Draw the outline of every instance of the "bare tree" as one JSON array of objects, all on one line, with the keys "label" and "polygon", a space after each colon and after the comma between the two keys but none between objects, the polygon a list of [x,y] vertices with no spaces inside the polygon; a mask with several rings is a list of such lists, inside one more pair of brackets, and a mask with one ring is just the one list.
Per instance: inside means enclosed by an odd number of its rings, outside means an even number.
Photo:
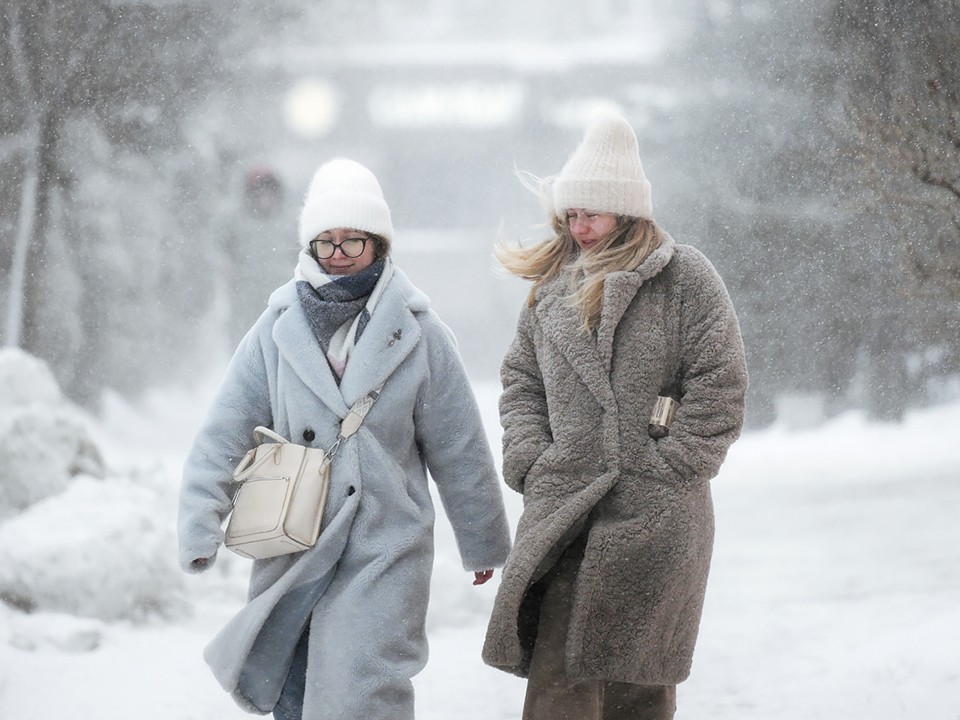
[{"label": "bare tree", "polygon": [[879,192],[885,213],[893,213],[909,231],[904,232],[904,260],[926,292],[932,286],[954,299],[960,298],[960,71],[960,6],[953,0],[837,0],[831,34],[841,62],[843,99],[850,130],[855,137],[869,172],[870,185]]},{"label": "bare tree", "polygon": [[0,158],[8,172],[19,179],[20,191],[11,249],[4,254],[9,258],[6,309],[3,327],[4,344],[39,351],[41,314],[47,301],[50,281],[46,274],[47,245],[57,192],[69,192],[73,174],[62,158],[64,132],[68,124],[81,118],[94,121],[112,143],[152,142],[140,132],[145,115],[152,116],[155,131],[168,133],[205,79],[201,69],[208,65],[213,44],[203,36],[205,8],[199,4],[156,5],[89,0],[74,3],[61,0],[7,0],[0,16],[0,126],[10,141]]}]

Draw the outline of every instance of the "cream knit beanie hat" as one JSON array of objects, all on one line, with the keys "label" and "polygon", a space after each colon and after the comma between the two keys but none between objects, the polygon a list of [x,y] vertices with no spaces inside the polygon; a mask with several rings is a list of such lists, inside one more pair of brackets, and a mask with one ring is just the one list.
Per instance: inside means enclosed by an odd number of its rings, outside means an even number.
[{"label": "cream knit beanie hat", "polygon": [[336,158],[320,166],[314,174],[306,195],[299,222],[299,240],[301,247],[306,248],[311,240],[324,231],[336,228],[349,228],[375,234],[393,240],[393,230],[389,208],[386,203],[379,183],[371,171],[359,163],[345,158]]},{"label": "cream knit beanie hat", "polygon": [[652,205],[651,186],[645,175],[640,161],[637,138],[632,128],[624,118],[616,115],[609,115],[596,120],[588,127],[584,139],[553,182],[553,200],[555,214],[571,208],[580,208],[640,218],[652,219]]}]

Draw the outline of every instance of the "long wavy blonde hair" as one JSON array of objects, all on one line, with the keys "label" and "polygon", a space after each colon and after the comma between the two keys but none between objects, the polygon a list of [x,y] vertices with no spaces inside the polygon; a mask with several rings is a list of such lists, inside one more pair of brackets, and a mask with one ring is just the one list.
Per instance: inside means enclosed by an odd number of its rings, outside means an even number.
[{"label": "long wavy blonde hair", "polygon": [[[571,273],[575,288],[566,300],[579,310],[585,335],[594,332],[599,322],[602,308],[604,279],[608,273],[635,270],[663,241],[663,232],[653,220],[628,216],[617,215],[615,228],[600,240],[589,252],[582,252],[572,235],[565,212],[558,215],[551,210],[550,225],[554,235],[528,247],[509,245],[502,239],[495,245],[494,255],[506,271],[533,283],[528,299],[528,305],[533,306],[537,288],[565,272]],[[546,185],[542,182],[537,194],[544,195]]]}]

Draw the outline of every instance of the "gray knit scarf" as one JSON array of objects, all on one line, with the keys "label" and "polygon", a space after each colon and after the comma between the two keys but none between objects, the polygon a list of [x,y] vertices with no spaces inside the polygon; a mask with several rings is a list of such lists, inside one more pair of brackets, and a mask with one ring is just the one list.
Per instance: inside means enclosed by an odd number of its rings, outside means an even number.
[{"label": "gray knit scarf", "polygon": [[315,288],[308,282],[300,280],[296,284],[297,293],[305,312],[307,319],[325,354],[329,352],[332,335],[344,324],[361,313],[356,332],[356,340],[358,341],[369,319],[369,313],[365,307],[367,301],[383,272],[386,260],[382,257],[360,272],[351,275],[337,276],[329,276],[332,281]]}]

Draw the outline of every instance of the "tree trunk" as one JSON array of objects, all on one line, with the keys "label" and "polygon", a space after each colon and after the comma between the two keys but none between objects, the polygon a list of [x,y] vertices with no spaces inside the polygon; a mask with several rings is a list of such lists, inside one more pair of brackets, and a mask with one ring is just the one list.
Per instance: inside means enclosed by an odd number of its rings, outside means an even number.
[{"label": "tree trunk", "polygon": [[46,270],[47,233],[50,223],[51,193],[58,183],[57,157],[62,119],[51,114],[41,123],[41,131],[34,158],[36,168],[35,199],[31,235],[28,240],[26,251],[26,264],[21,295],[22,319],[20,327],[20,347],[39,357],[46,357],[43,346],[42,315],[49,292],[56,288],[50,288]]},{"label": "tree trunk", "polygon": [[8,347],[20,347],[22,342],[23,320],[25,312],[28,263],[37,215],[37,205],[39,189],[39,177],[38,158],[40,154],[39,144],[36,142],[25,163],[21,192],[21,198],[8,287],[7,310],[4,329],[4,345]]},{"label": "tree trunk", "polygon": [[61,183],[57,160],[60,142],[60,135],[63,119],[51,113],[42,124],[37,156],[37,199],[32,241],[27,254],[27,273],[23,291],[23,323],[21,348],[38,357],[46,357],[48,348],[43,347],[42,317],[50,294],[57,291],[51,285],[47,270],[47,233],[50,226],[51,193]]}]

